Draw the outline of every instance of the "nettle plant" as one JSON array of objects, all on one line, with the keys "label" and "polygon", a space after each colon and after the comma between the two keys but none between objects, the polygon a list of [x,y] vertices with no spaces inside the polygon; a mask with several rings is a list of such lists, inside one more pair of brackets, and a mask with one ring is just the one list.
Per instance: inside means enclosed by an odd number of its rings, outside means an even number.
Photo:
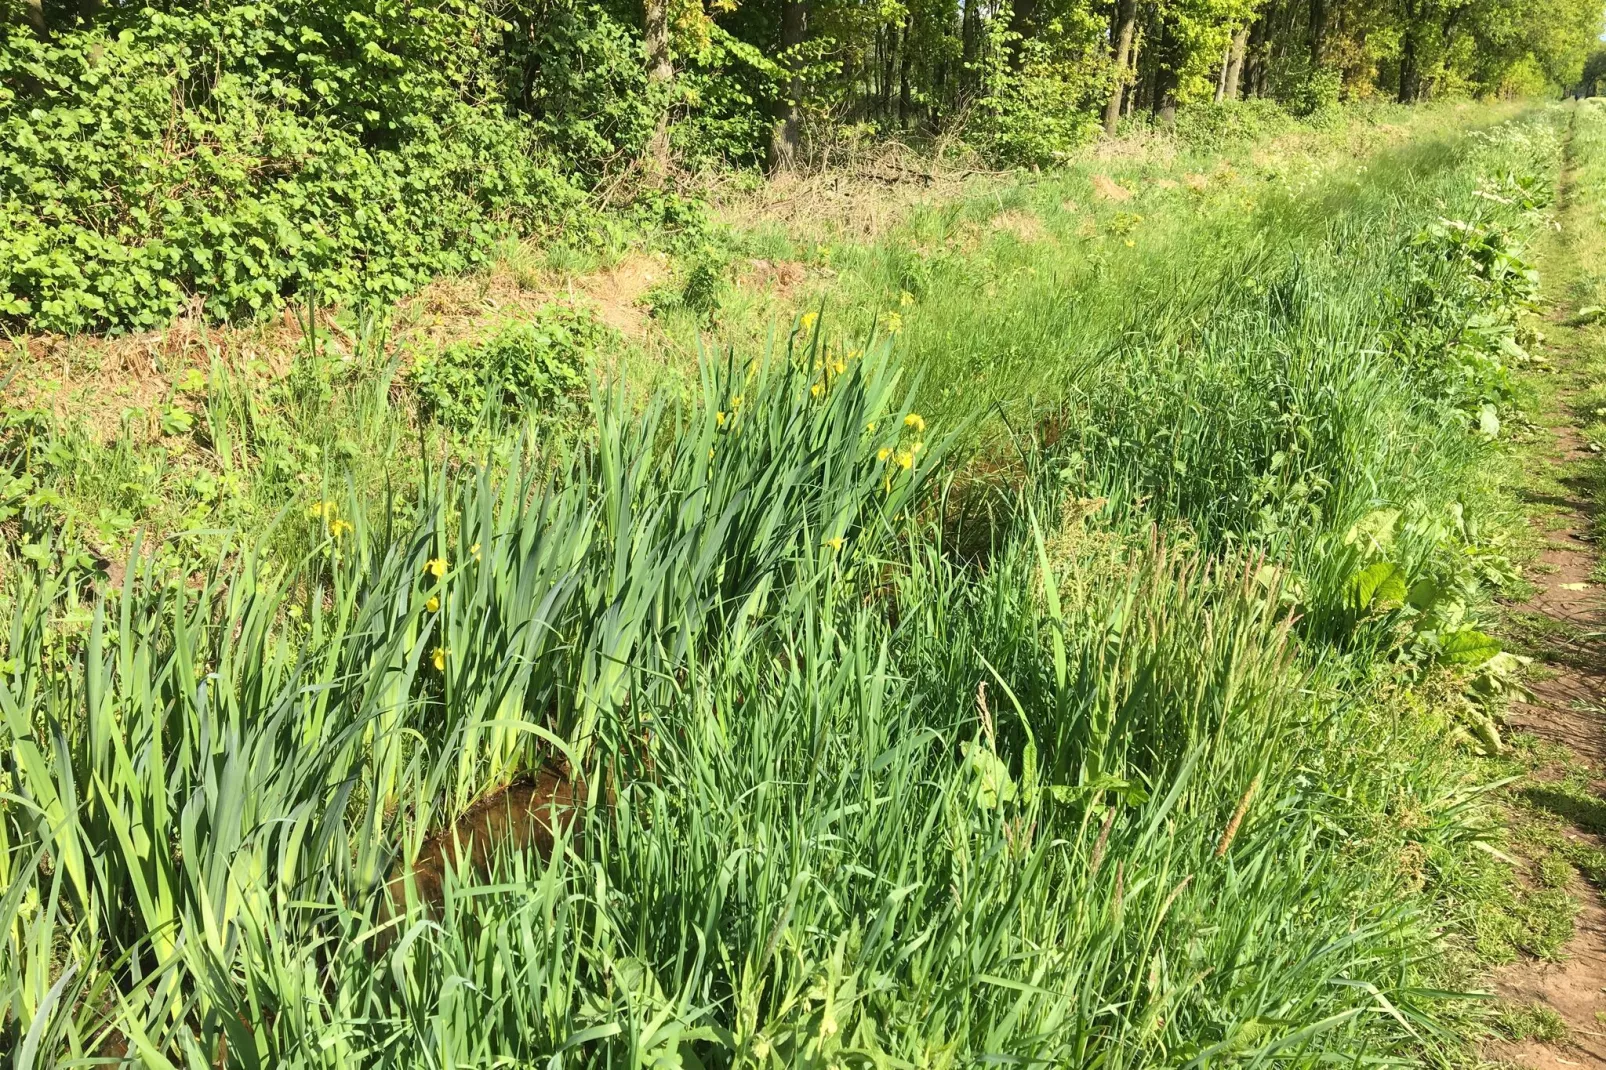
[{"label": "nettle plant", "polygon": [[509,324],[484,341],[453,344],[417,362],[408,376],[426,414],[452,429],[467,430],[477,426],[497,427],[523,411],[551,411],[584,393],[587,381],[584,369],[590,355],[607,345],[613,333],[587,309],[552,303],[539,309],[529,322]]}]

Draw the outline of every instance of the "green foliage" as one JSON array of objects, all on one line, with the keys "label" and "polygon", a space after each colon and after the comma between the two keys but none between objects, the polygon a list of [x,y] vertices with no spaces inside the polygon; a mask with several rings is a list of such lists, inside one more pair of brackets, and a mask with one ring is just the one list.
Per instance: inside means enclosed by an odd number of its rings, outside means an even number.
[{"label": "green foliage", "polygon": [[[1420,1034],[1371,1011],[1379,993],[1434,1026],[1441,1010],[1424,969],[1441,940],[1397,871],[1407,850],[1443,859],[1474,834],[1443,742],[1373,711],[1331,659],[1290,666],[1288,622],[1263,592],[1181,550],[1133,543],[1128,568],[1016,530],[981,569],[945,556],[941,531],[909,515],[945,462],[943,440],[889,465],[882,452],[922,441],[924,425],[885,350],[834,365],[817,343],[767,360],[704,363],[695,405],[631,411],[618,393],[600,400],[593,449],[441,484],[405,526],[350,501],[337,507],[345,539],[319,584],[235,553],[191,585],[136,557],[119,593],[80,601],[70,575],[41,576],[18,590],[0,678],[0,738],[9,754],[0,877],[11,911],[0,1038],[56,1059],[114,1030],[170,1060],[206,1061],[226,1036],[232,1057],[346,1066],[388,1043],[399,1066],[579,1055],[598,1064],[639,1057],[820,1063],[846,1049],[913,1065],[939,1051],[961,1065],[991,1053],[1061,1065],[1094,1050],[1111,1066],[1168,1065],[1228,1050],[1256,1059],[1299,1045],[1310,1063],[1415,1050]],[[441,873],[436,899],[412,867],[430,860],[425,838],[492,790],[560,762],[609,794],[559,833],[548,858],[497,841]],[[692,994],[760,984],[775,997],[706,1001]],[[938,1031],[907,1017],[918,1004],[950,1023]],[[135,957],[159,966],[143,981],[121,967]],[[1385,820],[1395,806],[1422,816],[1406,829]],[[695,930],[708,952],[682,954]]]},{"label": "green foliage", "polygon": [[1279,134],[1294,127],[1289,111],[1272,99],[1256,98],[1248,100],[1201,104],[1179,110],[1175,127],[1176,137],[1184,144],[1196,150],[1211,151]]},{"label": "green foliage", "polygon": [[1566,1023],[1554,1009],[1541,1003],[1536,1002],[1504,1010],[1499,1017],[1497,1025],[1502,1035],[1513,1041],[1535,1041],[1548,1044],[1560,1044],[1567,1041],[1569,1033]]},{"label": "green foliage", "polygon": [[510,111],[529,115],[534,144],[555,155],[564,170],[594,180],[610,167],[620,166],[644,147],[666,102],[663,87],[650,87],[645,74],[645,55],[638,35],[597,4],[563,1],[509,12],[512,25],[504,35],[505,82]]},{"label": "green foliage", "polygon": [[480,343],[457,343],[415,363],[408,377],[427,413],[447,425],[463,430],[483,423],[496,428],[508,417],[526,409],[538,411],[583,392],[587,381],[584,369],[608,340],[608,330],[585,308],[563,305],[544,305],[529,322],[507,326]]},{"label": "green foliage", "polygon": [[1073,152],[1094,139],[1100,131],[1100,121],[1091,104],[1101,98],[1109,72],[1086,47],[1085,34],[1066,34],[1062,23],[1059,32],[1010,43],[1005,35],[995,42],[982,74],[982,91],[970,132],[980,146],[993,158],[1008,164],[1043,167],[1065,162]]},{"label": "green foliage", "polygon": [[1341,71],[1319,67],[1304,78],[1290,95],[1288,105],[1290,112],[1297,117],[1309,119],[1322,119],[1335,115],[1338,109],[1342,85]]},{"label": "green foliage", "polygon": [[[591,244],[619,218],[603,221],[585,191],[604,188],[609,206],[630,200],[628,177],[649,147],[697,166],[753,166],[768,155],[777,120],[791,113],[808,140],[800,160],[820,163],[864,153],[882,138],[945,140],[956,133],[995,164],[1041,167],[1062,164],[1098,134],[1105,103],[1117,92],[1141,126],[1182,106],[1177,135],[1201,150],[1275,131],[1289,113],[1316,127],[1337,122],[1339,99],[1366,99],[1391,78],[1401,98],[1527,90],[1579,77],[1592,16],[1582,1],[1447,9],[1429,0],[1415,13],[1352,10],[1323,29],[1301,3],[1212,0],[1140,6],[1136,56],[1118,70],[1104,0],[980,8],[933,0],[868,7],[840,0],[812,3],[799,40],[782,42],[780,4],[669,5],[672,78],[649,78],[639,10],[626,4],[563,0],[512,8],[482,0],[229,2],[220,4],[43,6],[47,34],[30,29],[19,6],[0,44],[0,320],[7,327],[65,333],[151,329],[192,305],[214,320],[250,320],[309,293],[327,304],[385,306],[434,275],[464,271],[508,234]],[[1228,47],[1253,22],[1261,32],[1240,70],[1240,101],[1205,102],[1226,92]]]},{"label": "green foliage", "polygon": [[[213,318],[242,318],[274,309],[298,291],[339,303],[390,302],[437,273],[463,269],[503,230],[559,213],[576,196],[557,172],[543,165],[537,144],[523,125],[457,99],[444,75],[452,69],[452,23],[425,24],[449,39],[407,42],[420,53],[433,43],[445,52],[438,77],[370,78],[367,65],[388,69],[391,61],[361,59],[342,73],[318,50],[292,65],[302,81],[285,84],[267,61],[291,48],[291,29],[253,7],[231,7],[217,14],[149,15],[116,35],[92,28],[43,43],[12,29],[0,45],[0,134],[12,149],[0,157],[0,304],[9,320],[56,332],[159,327],[195,295]],[[333,52],[385,57],[358,37]],[[422,67],[404,48],[393,63]]]}]

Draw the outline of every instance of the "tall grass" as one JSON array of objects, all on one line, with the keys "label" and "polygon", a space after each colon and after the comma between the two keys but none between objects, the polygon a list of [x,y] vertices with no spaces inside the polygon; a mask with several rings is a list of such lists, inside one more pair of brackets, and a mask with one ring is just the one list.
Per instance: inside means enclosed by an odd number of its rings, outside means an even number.
[{"label": "tall grass", "polygon": [[[154,1066],[810,1065],[1304,1065],[1427,1057],[1449,1045],[1430,880],[1485,831],[1457,760],[1450,711],[1405,709],[1379,681],[1428,631],[1428,608],[1376,596],[1386,576],[1461,588],[1464,615],[1488,585],[1465,569],[1488,549],[1475,527],[1495,449],[1479,431],[1489,355],[1465,339],[1474,315],[1510,322],[1518,300],[1480,257],[1418,235],[1448,211],[1474,219],[1486,245],[1526,209],[1476,195],[1510,171],[1551,179],[1556,145],[1545,118],[1387,170],[1346,211],[1311,214],[1244,255],[1262,275],[1203,282],[1187,316],[1138,320],[1087,360],[1055,333],[1052,283],[1009,305],[1049,405],[1015,411],[1017,460],[986,454],[996,478],[981,534],[960,530],[954,420],[928,431],[916,401],[964,385],[918,341],[848,350],[820,331],[795,334],[768,357],[709,356],[691,404],[598,390],[583,445],[512,443],[476,470],[432,474],[410,513],[353,490],[296,567],[259,553],[260,531],[191,574],[137,554],[114,592],[87,591],[74,572],[30,573],[13,589],[0,690],[4,793],[0,798],[0,1038],[24,1068],[123,1060]],[[508,835],[485,852],[451,851],[437,891],[418,877],[481,800],[545,772],[566,779],[582,799],[577,818],[549,804],[518,815],[556,840],[548,852]],[[1434,371],[1467,366],[1484,376],[1469,392]],[[1425,280],[1444,303],[1407,302]]]}]

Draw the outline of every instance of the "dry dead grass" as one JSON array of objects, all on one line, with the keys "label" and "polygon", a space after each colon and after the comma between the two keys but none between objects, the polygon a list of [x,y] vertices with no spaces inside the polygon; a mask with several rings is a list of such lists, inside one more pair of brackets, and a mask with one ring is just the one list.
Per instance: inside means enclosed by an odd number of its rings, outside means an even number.
[{"label": "dry dead grass", "polygon": [[1102,200],[1113,202],[1123,202],[1131,199],[1134,195],[1133,191],[1121,185],[1105,174],[1093,174],[1091,180],[1094,194]]},{"label": "dry dead grass", "polygon": [[706,183],[702,190],[723,222],[742,229],[779,224],[794,238],[833,234],[839,240],[872,241],[923,207],[959,200],[1015,172],[989,172],[968,156],[933,159],[899,143],[890,143],[822,170],[778,173],[756,188],[726,178]]},{"label": "dry dead grass", "polygon": [[1008,210],[995,215],[990,221],[990,225],[993,230],[1010,234],[1025,243],[1034,243],[1044,239],[1047,232],[1042,222],[1036,215],[1016,210]]}]

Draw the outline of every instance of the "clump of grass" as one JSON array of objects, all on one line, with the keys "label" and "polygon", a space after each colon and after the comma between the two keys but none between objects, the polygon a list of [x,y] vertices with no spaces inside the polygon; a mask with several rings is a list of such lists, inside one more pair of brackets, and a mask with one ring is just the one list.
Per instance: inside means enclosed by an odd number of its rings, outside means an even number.
[{"label": "clump of grass", "polygon": [[1497,1017],[1497,1026],[1501,1034],[1511,1041],[1535,1040],[1544,1043],[1561,1043],[1567,1040],[1569,1033],[1566,1023],[1554,1009],[1539,1003],[1504,1009]]}]

